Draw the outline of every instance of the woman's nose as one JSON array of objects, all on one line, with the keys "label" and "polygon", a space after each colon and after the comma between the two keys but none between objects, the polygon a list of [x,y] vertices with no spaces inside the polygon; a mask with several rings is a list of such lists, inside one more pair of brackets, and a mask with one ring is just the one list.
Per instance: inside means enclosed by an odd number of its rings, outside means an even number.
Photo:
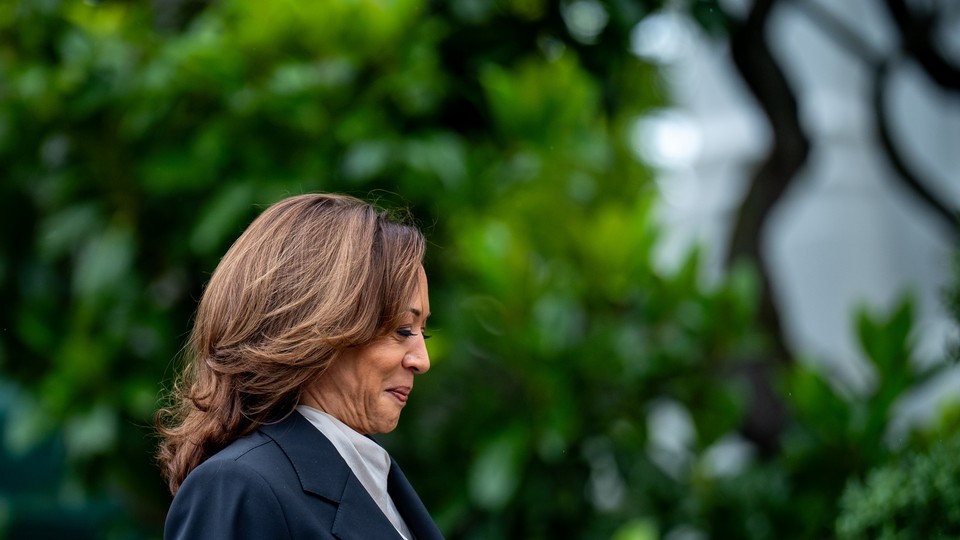
[{"label": "woman's nose", "polygon": [[404,367],[411,369],[416,373],[421,374],[427,372],[430,367],[429,355],[425,345],[425,341],[422,337],[418,341],[417,345],[411,350],[406,353],[403,362]]}]

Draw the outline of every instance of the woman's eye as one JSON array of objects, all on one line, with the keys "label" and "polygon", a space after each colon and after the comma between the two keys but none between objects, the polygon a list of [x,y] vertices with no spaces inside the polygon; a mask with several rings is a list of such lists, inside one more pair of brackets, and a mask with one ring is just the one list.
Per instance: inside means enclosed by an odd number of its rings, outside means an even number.
[{"label": "woman's eye", "polygon": [[[400,336],[406,338],[412,337],[418,335],[417,333],[413,332],[413,330],[409,328],[400,328],[395,332]],[[430,338],[431,336],[425,333],[425,329],[421,329],[421,334],[425,340]]]}]

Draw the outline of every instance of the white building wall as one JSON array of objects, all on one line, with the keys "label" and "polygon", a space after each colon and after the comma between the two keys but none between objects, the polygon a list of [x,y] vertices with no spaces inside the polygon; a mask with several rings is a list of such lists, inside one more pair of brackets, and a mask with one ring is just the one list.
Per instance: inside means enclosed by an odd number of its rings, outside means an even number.
[{"label": "white building wall", "polygon": [[[945,314],[940,298],[951,277],[952,239],[930,212],[900,185],[880,149],[870,107],[871,74],[863,63],[841,48],[806,15],[785,3],[773,16],[767,37],[797,94],[802,123],[813,145],[809,160],[771,217],[764,241],[789,344],[799,356],[822,363],[853,391],[869,389],[870,379],[854,330],[854,311],[861,305],[886,314],[906,292],[915,296],[917,358],[921,363],[942,360],[945,345],[956,330]],[[677,14],[644,21],[635,34],[637,52],[664,62],[675,111],[640,122],[638,143],[645,157],[662,166],[659,181],[665,201],[660,212],[668,233],[661,254],[665,265],[674,264],[694,241],[705,245],[712,269],[719,271],[732,221],[752,165],[765,155],[769,134],[761,114],[739,78],[724,44],[709,39]],[[951,207],[960,209],[960,99],[942,94],[918,69],[903,64],[896,70],[890,105],[898,139],[909,160]],[[895,46],[892,28],[879,1],[847,0],[840,2],[820,2],[882,54]],[[941,392],[923,392],[915,401],[931,404]],[[938,388],[958,386],[948,380]]]}]

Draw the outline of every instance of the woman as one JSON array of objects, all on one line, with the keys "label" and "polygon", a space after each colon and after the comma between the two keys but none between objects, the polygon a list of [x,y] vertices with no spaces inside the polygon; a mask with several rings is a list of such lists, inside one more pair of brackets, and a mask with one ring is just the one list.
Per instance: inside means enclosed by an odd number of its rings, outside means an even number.
[{"label": "woman", "polygon": [[347,196],[315,194],[288,198],[270,207],[253,222],[224,256],[203,293],[187,350],[188,363],[182,379],[173,391],[173,406],[160,412],[157,423],[163,437],[159,458],[174,499],[165,524],[165,539],[232,539],[441,539],[441,534],[400,469],[368,435],[392,431],[413,388],[414,376],[429,370],[424,330],[429,311],[427,283],[422,266],[424,239],[416,228],[394,221],[362,201]]}]

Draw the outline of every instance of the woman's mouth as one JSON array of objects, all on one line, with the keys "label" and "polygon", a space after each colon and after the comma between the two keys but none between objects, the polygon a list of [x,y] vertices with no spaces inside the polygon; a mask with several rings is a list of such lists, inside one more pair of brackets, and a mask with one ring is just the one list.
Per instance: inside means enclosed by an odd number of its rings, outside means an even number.
[{"label": "woman's mouth", "polygon": [[387,392],[395,398],[401,403],[406,403],[411,389],[410,387],[396,387],[387,389]]}]

